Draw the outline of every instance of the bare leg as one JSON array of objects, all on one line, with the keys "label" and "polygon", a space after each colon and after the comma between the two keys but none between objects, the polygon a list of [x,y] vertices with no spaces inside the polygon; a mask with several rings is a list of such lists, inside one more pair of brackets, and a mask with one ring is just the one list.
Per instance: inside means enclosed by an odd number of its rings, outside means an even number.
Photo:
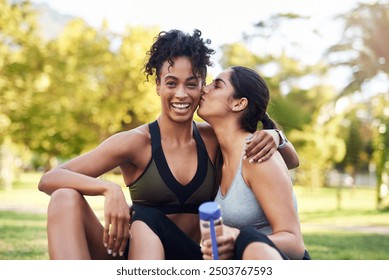
[{"label": "bare leg", "polygon": [[49,255],[51,259],[107,259],[111,258],[103,244],[103,227],[84,197],[78,192],[74,190],[64,188],[56,191],[52,194],[48,209],[47,227],[48,239]]},{"label": "bare leg", "polygon": [[129,259],[144,260],[164,260],[165,258],[164,249],[160,239],[144,222],[140,221],[134,221],[131,225],[131,240],[129,254]]},{"label": "bare leg", "polygon": [[254,242],[250,244],[249,244],[245,250],[244,251],[242,259],[245,260],[259,260],[257,259],[264,260],[282,260],[282,259],[281,255],[277,252],[277,250],[270,246],[264,243],[260,242]]}]

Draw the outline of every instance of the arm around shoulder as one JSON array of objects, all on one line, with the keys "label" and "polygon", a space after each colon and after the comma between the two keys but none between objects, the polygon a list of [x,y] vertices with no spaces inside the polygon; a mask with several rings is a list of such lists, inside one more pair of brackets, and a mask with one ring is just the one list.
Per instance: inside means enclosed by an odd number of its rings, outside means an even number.
[{"label": "arm around shoulder", "polygon": [[299,158],[297,153],[292,143],[288,141],[285,146],[285,147],[281,149],[279,147],[278,149],[286,164],[288,168],[289,169],[293,169],[298,167],[300,163],[299,162]]},{"label": "arm around shoulder", "polygon": [[[284,160],[288,168],[289,169],[293,169],[298,167],[299,165],[299,158],[297,153],[292,143],[288,140],[283,132],[284,131],[278,130],[280,129],[275,129],[274,132],[277,132],[273,136],[273,137],[278,145],[277,149],[280,153]],[[278,140],[277,142],[277,138],[278,136]]]}]

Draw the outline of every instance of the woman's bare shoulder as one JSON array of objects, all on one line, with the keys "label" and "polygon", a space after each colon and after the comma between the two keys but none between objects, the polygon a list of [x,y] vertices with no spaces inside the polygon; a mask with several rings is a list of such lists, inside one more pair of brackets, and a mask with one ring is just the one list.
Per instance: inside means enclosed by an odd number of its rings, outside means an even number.
[{"label": "woman's bare shoulder", "polygon": [[102,146],[107,146],[112,148],[116,150],[120,153],[126,153],[124,154],[139,152],[144,148],[150,146],[150,137],[149,130],[147,124],[146,124],[127,131],[122,131],[115,134],[106,139],[102,144]]},{"label": "woman's bare shoulder", "polygon": [[290,177],[289,176],[288,170],[280,154],[276,152],[267,160],[263,162],[259,163],[251,163],[247,160],[244,160],[242,164],[242,172],[245,179],[249,182],[258,182],[258,178],[262,178],[259,181],[263,183],[268,182],[274,182],[282,178],[286,179]]}]

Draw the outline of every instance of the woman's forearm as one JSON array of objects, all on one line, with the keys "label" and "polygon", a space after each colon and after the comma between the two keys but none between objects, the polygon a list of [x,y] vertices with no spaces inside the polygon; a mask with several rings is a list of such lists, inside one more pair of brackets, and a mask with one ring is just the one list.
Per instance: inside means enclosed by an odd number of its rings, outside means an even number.
[{"label": "woman's forearm", "polygon": [[107,190],[111,187],[116,184],[96,178],[92,177],[79,173],[74,172],[63,168],[57,168],[50,171],[43,175],[38,185],[38,189],[46,194],[50,195],[56,190],[62,188],[70,188],[74,189],[78,191],[84,195],[96,196],[97,195],[104,195]]},{"label": "woman's forearm", "polygon": [[290,142],[288,142],[284,148],[280,149],[278,149],[288,168],[289,169],[293,169],[298,167],[299,165],[299,158],[297,153],[292,143]]}]

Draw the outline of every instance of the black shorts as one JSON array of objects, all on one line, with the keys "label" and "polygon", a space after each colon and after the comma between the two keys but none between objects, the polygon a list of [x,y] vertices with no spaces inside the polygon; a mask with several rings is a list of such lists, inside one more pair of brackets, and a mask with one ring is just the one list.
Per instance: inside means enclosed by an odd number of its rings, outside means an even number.
[{"label": "black shorts", "polygon": [[[250,243],[257,242],[265,243],[273,248],[278,251],[278,252],[284,260],[289,260],[289,258],[279,249],[277,247],[269,238],[268,236],[264,234],[259,232],[258,230],[253,227],[244,227],[240,229],[240,233],[237,238],[235,242],[235,259],[240,260],[242,259],[244,250],[245,250]],[[303,260],[309,260],[311,259],[309,254],[306,250],[304,255]]]},{"label": "black shorts", "polygon": [[191,239],[173,222],[164,214],[158,210],[151,208],[143,207],[135,212],[132,218],[132,222],[137,221],[143,221],[160,239],[164,249],[166,260],[202,260],[202,254],[200,245]]},{"label": "black shorts", "polygon": [[[156,209],[145,207],[143,207],[135,212],[132,218],[132,222],[137,221],[142,221],[159,237],[163,246],[166,260],[202,260],[202,254],[200,245],[191,239],[173,222],[163,213]],[[283,259],[288,260],[289,258],[280,250],[276,246],[266,235],[259,232],[253,227],[244,227],[240,229],[240,233],[235,242],[235,250],[233,259],[242,260],[243,252],[250,243],[255,242],[262,242],[267,244],[277,250]],[[311,259],[307,251],[306,251],[303,259]]]}]

